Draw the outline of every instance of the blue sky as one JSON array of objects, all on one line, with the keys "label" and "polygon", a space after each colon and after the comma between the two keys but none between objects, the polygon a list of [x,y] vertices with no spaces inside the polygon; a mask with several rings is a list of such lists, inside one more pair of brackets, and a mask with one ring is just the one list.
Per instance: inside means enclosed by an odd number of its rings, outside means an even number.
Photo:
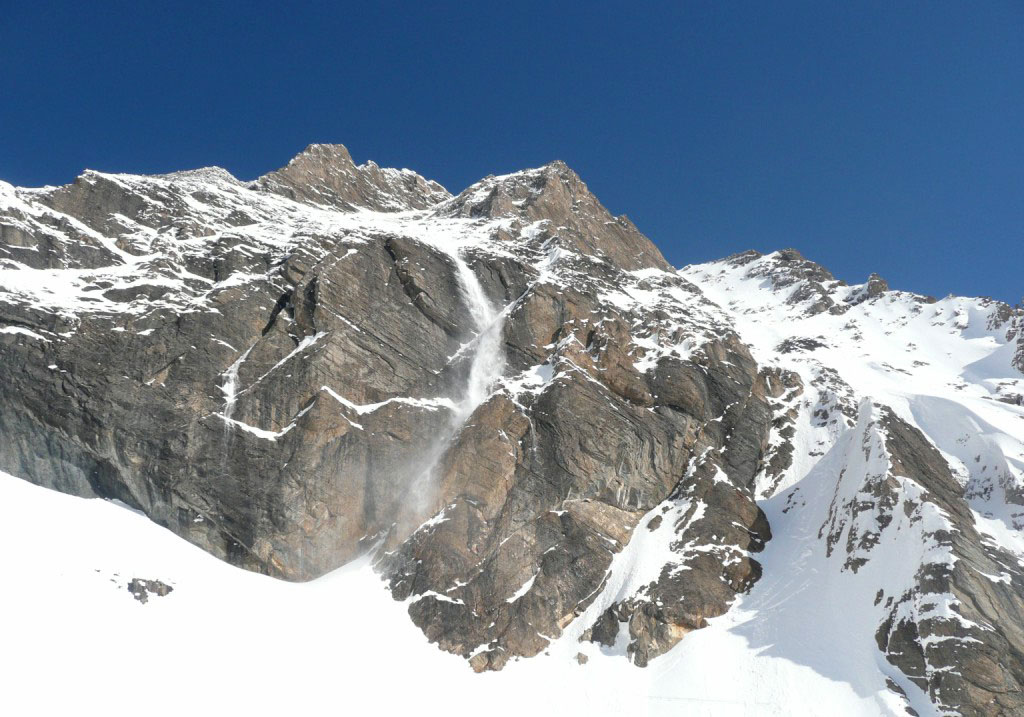
[{"label": "blue sky", "polygon": [[1,0],[6,31],[0,47],[0,178],[20,185],[65,184],[86,167],[109,171],[157,172],[217,164],[246,179],[280,166],[310,142],[344,142],[357,160],[411,167],[457,191],[481,177],[562,159],[575,168],[610,210],[628,214],[676,266],[745,250],[795,247],[850,282],[877,270],[895,287],[933,294],[991,295],[1015,303],[1024,295],[1024,7],[1019,1],[963,3],[931,2],[379,3],[36,3]]}]

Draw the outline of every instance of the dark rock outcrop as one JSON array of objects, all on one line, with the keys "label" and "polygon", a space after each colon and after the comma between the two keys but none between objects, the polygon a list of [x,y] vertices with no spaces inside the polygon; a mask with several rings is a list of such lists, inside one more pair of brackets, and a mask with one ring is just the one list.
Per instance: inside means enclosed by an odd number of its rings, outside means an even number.
[{"label": "dark rock outcrop", "polygon": [[165,596],[173,591],[173,587],[159,580],[152,580],[136,578],[132,578],[127,585],[127,589],[133,596],[137,600],[143,604],[148,602],[150,595],[161,597]]}]

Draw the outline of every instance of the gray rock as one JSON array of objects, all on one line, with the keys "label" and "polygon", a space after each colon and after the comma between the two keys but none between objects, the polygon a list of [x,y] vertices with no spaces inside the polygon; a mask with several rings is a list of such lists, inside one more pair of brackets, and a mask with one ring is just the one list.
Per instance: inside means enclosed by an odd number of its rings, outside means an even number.
[{"label": "gray rock", "polygon": [[133,578],[127,583],[127,588],[134,598],[143,604],[147,603],[151,594],[160,597],[166,596],[173,591],[173,587],[164,583],[159,580],[150,580],[137,578]]}]

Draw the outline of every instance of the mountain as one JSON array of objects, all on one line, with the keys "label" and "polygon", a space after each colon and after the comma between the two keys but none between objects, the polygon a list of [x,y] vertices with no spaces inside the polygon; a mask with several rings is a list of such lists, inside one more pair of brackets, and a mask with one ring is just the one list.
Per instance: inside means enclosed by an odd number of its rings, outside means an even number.
[{"label": "mountain", "polygon": [[[724,661],[723,674],[745,674],[748,702],[785,713],[811,712],[832,701],[831,713],[996,715],[1024,712],[1024,310],[986,299],[924,297],[891,289],[878,275],[851,287],[793,250],[746,254],[675,270],[627,218],[612,216],[565,163],[484,179],[456,195],[413,172],[355,164],[341,145],[312,145],[283,168],[247,183],[216,167],[149,177],[86,172],[67,186],[24,190],[0,183],[0,470],[72,496],[116,500],[231,565],[289,581],[332,581],[341,566],[371,565],[428,640],[485,672],[528,658],[598,675],[648,670],[694,673],[702,655]],[[187,586],[134,574],[130,592],[154,604],[188,602]],[[728,683],[699,698],[729,704]]]}]

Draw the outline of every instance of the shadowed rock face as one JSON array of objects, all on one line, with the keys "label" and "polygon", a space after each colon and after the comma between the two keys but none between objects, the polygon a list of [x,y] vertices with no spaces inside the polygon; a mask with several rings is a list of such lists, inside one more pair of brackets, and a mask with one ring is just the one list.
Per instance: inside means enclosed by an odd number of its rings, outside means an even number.
[{"label": "shadowed rock face", "polygon": [[[757,558],[773,533],[757,501],[778,491],[804,448],[796,439],[808,424],[852,430],[865,411],[836,372],[815,362],[829,336],[795,336],[777,344],[776,354],[815,366],[813,374],[757,363],[729,313],[667,264],[654,245],[624,217],[613,218],[564,163],[483,180],[455,196],[415,173],[356,164],[341,145],[312,145],[283,168],[247,184],[216,168],[149,177],[87,172],[66,187],[23,190],[0,186],[0,469],[75,495],[117,498],[206,550],[236,565],[290,580],[311,580],[370,550],[384,579],[428,637],[482,671],[543,651],[557,635],[621,647],[642,666],[731,607],[763,574]],[[988,580],[1014,559],[973,532],[970,509],[943,456],[914,428],[883,408],[863,431],[885,447],[885,475],[841,473],[819,536],[840,570],[857,573],[887,529],[936,505],[949,525],[926,536],[958,557],[950,566],[922,563],[912,592],[884,596],[886,615],[875,636],[883,656],[937,703],[980,715],[1020,708],[1022,587],[1016,569],[1005,582]],[[837,316],[890,293],[877,275],[859,289],[789,249],[766,258],[754,252],[729,257],[720,269],[748,271],[800,317]],[[955,595],[965,622],[1013,626],[986,631],[905,608],[918,596]],[[1012,333],[1020,316],[1008,308],[992,320]],[[492,367],[483,396],[470,400],[482,366]],[[911,504],[903,477],[927,491]]]}]

